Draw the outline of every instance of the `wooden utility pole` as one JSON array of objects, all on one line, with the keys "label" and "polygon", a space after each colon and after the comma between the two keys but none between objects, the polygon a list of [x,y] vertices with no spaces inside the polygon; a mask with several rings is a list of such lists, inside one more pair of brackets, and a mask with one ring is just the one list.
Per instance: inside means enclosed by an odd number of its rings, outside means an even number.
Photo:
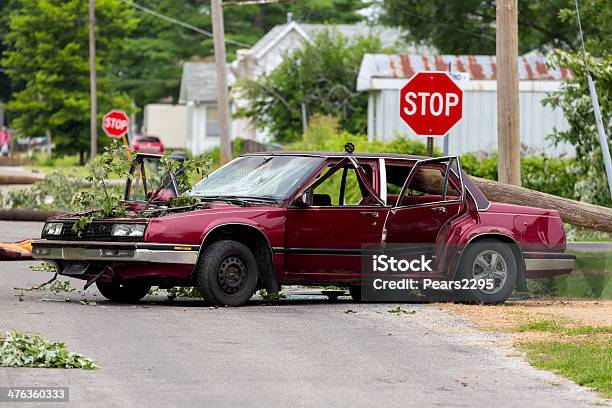
[{"label": "wooden utility pole", "polygon": [[96,70],[96,57],[95,34],[95,17],[94,0],[89,0],[89,54],[90,76],[90,157],[92,161],[97,154],[97,115]]},{"label": "wooden utility pole", "polygon": [[518,0],[496,0],[496,26],[497,90],[497,120],[499,160],[498,165],[498,181],[519,186],[521,182],[520,169],[520,139],[518,69]]},{"label": "wooden utility pole", "polygon": [[223,18],[222,5],[222,0],[211,0],[212,21],[214,49],[217,77],[218,108],[220,131],[220,161],[222,165],[232,160],[232,153],[229,124],[229,107],[227,81],[225,39]]}]

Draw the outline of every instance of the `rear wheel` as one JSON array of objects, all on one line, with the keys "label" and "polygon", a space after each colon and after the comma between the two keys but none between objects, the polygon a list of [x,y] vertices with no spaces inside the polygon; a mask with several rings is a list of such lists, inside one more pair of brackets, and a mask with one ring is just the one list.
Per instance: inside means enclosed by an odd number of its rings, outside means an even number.
[{"label": "rear wheel", "polygon": [[211,244],[202,255],[196,271],[196,279],[197,285],[205,300],[211,304],[218,305],[240,306],[246,303],[255,292],[258,278],[258,269],[256,260],[250,249],[240,242],[229,240],[222,240]]},{"label": "rear wheel", "polygon": [[152,285],[146,281],[138,280],[128,281],[119,283],[115,282],[96,282],[96,285],[100,293],[109,300],[124,303],[133,303],[138,301],[147,295]]},{"label": "rear wheel", "polygon": [[454,290],[456,300],[490,304],[497,304],[505,302],[513,291],[517,277],[517,269],[515,257],[511,248],[508,244],[492,240],[486,240],[469,245],[462,257],[456,280],[465,279],[469,281],[474,280],[476,285],[487,283],[486,287],[480,287],[473,289]]}]

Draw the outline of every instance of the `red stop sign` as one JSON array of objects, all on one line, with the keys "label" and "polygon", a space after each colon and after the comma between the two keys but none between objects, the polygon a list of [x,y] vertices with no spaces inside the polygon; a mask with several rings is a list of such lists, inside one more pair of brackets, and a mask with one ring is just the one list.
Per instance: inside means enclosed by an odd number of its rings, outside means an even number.
[{"label": "red stop sign", "polygon": [[462,119],[462,112],[463,92],[447,72],[417,72],[400,91],[400,116],[404,121],[417,135],[428,136],[444,136]]},{"label": "red stop sign", "polygon": [[129,126],[129,119],[127,115],[122,111],[117,110],[113,110],[108,113],[104,115],[102,125],[103,130],[109,137],[118,138],[127,133]]}]

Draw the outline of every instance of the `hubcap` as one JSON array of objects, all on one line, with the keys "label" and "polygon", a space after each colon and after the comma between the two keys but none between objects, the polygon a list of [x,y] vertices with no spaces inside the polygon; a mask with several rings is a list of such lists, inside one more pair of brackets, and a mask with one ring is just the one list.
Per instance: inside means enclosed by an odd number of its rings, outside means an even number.
[{"label": "hubcap", "polygon": [[218,270],[218,281],[222,290],[229,294],[237,293],[244,285],[246,281],[246,267],[242,260],[234,256],[227,256],[221,263]]},{"label": "hubcap", "polygon": [[479,280],[493,280],[493,289],[483,288],[478,290],[483,293],[490,295],[497,293],[504,285],[506,281],[508,272],[506,261],[501,254],[493,250],[487,250],[480,253],[475,259],[473,266],[473,278]]}]

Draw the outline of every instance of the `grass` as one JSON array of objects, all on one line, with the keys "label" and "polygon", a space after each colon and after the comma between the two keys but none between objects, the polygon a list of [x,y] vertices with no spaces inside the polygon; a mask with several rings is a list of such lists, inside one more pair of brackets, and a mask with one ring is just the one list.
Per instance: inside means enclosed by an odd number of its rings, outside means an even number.
[{"label": "grass", "polygon": [[559,276],[551,278],[545,278],[532,280],[528,280],[528,286],[529,290],[532,294],[549,296],[579,298],[612,299],[612,252],[593,253],[587,252],[576,252],[577,259],[575,268],[572,274]]},{"label": "grass", "polygon": [[612,341],[608,340],[604,342],[594,341],[576,342],[556,340],[542,341],[522,342],[518,344],[518,348],[526,353],[527,358],[532,365],[536,367],[549,370],[572,380],[578,384],[596,389],[605,397],[612,398]]},{"label": "grass", "polygon": [[515,331],[523,333],[530,332],[544,332],[552,334],[550,339],[534,341],[520,341],[516,344],[517,348],[525,352],[528,360],[534,366],[552,371],[568,378],[581,385],[597,389],[603,396],[612,397],[612,338],[608,335],[612,334],[612,326],[572,325],[561,320],[544,319],[525,322],[515,327]]}]

